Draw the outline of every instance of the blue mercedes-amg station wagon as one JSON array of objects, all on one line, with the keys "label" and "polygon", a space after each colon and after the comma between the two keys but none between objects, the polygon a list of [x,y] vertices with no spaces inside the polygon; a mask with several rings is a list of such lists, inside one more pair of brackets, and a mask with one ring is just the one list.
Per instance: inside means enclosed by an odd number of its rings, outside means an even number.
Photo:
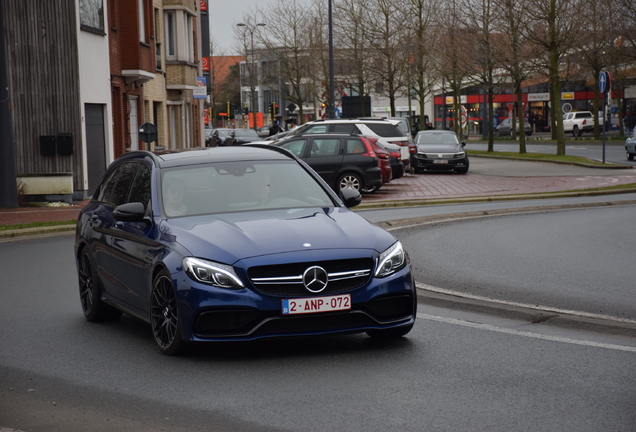
[{"label": "blue mercedes-amg station wagon", "polygon": [[306,164],[282,148],[255,145],[153,153],[142,151],[129,152],[112,163],[91,200],[82,210],[77,225],[75,246],[81,305],[87,321],[118,319],[124,312],[150,323],[154,340],[163,354],[178,355],[190,342],[254,340],[259,338],[366,332],[370,337],[395,338],[409,333],[415,321],[417,304],[413,277],[407,254],[395,237],[346,208],[361,203],[358,191],[342,188],[339,196]]}]

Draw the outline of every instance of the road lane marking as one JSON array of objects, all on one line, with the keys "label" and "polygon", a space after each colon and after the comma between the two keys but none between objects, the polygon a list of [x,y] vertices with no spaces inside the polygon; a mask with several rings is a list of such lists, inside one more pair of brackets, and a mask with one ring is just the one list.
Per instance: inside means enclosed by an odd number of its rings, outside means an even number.
[{"label": "road lane marking", "polygon": [[531,338],[557,342],[586,346],[599,348],[616,350],[636,353],[636,347],[625,346],[612,344],[599,343],[590,341],[573,339],[564,337],[545,335],[524,331],[509,329],[492,325],[472,322],[456,319],[421,313],[417,313],[417,318],[428,320],[457,325],[477,329]]},{"label": "road lane marking", "polygon": [[539,305],[535,305],[509,301],[495,299],[487,297],[441,288],[418,282],[416,282],[416,288],[423,290],[443,294],[474,300],[476,300],[508,306],[518,307],[540,311],[550,312],[559,314],[603,320],[636,325],[636,320],[620,318],[607,315],[584,312]]}]

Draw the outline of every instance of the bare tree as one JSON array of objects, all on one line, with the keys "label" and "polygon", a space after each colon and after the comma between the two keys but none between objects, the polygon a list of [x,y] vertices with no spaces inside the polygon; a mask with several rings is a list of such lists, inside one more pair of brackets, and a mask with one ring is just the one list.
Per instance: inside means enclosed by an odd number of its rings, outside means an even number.
[{"label": "bare tree", "polygon": [[419,104],[420,121],[417,129],[422,130],[427,128],[424,115],[425,104],[431,93],[436,79],[433,54],[436,48],[432,41],[434,18],[434,14],[439,5],[440,0],[407,0],[405,4],[406,18],[405,23],[409,31],[409,37],[405,46],[408,47],[407,59],[409,67],[407,71],[408,77],[408,88],[409,102],[412,90]]},{"label": "bare tree", "polygon": [[542,65],[547,71],[550,83],[551,105],[550,115],[552,136],[557,142],[557,155],[565,155],[565,141],[563,127],[563,121],[561,113],[561,75],[563,71],[562,59],[571,49],[580,47],[580,34],[577,30],[580,24],[581,3],[585,0],[526,0],[526,9],[531,21],[527,29],[527,36],[530,41],[543,49],[543,57],[544,61]]},{"label": "bare tree", "polygon": [[334,27],[336,28],[334,45],[338,46],[346,62],[346,67],[344,60],[339,62],[338,75],[345,78],[360,98],[360,115],[365,115],[365,98],[370,95],[372,75],[371,62],[373,57],[370,53],[370,44],[368,8],[366,0],[341,0],[334,5]]},{"label": "bare tree", "polygon": [[523,107],[522,92],[522,85],[531,72],[530,62],[538,55],[536,47],[526,40],[526,34],[523,30],[528,27],[527,14],[524,0],[499,0],[498,4],[502,13],[498,22],[502,34],[496,52],[502,66],[507,72],[511,81],[515,96],[515,116],[511,114],[512,126],[512,132],[513,139],[518,123],[519,147],[519,154],[526,154],[525,131],[525,111]]},{"label": "bare tree", "polygon": [[385,95],[389,98],[391,117],[396,115],[395,101],[400,90],[403,85],[402,74],[405,61],[405,51],[402,46],[405,39],[405,28],[402,23],[404,18],[400,3],[392,0],[369,0],[365,3],[368,10],[368,18],[367,22],[368,30],[367,35],[372,50],[369,54],[374,60],[371,69],[379,84],[375,90],[379,93]]},{"label": "bare tree", "polygon": [[278,62],[280,69],[280,77],[285,86],[283,93],[285,99],[295,104],[299,110],[299,120],[302,124],[304,117],[303,106],[306,102],[310,101],[314,91],[312,76],[312,60],[311,56],[312,40],[312,29],[314,13],[312,5],[300,0],[277,0],[263,11],[264,21],[268,24],[259,34],[260,43],[266,47],[267,54]]},{"label": "bare tree", "polygon": [[471,39],[460,35],[468,29],[461,23],[466,21],[457,0],[453,0],[439,6],[437,17],[437,40],[434,42],[439,49],[436,60],[436,68],[439,74],[450,87],[453,94],[454,119],[453,121],[454,129],[458,136],[462,136],[461,113],[461,90],[475,72],[471,46],[475,42]]},{"label": "bare tree", "polygon": [[484,89],[484,94],[487,101],[488,133],[488,152],[494,151],[494,101],[495,89],[498,80],[495,71],[499,64],[496,53],[502,35],[494,32],[497,28],[496,18],[499,11],[499,4],[494,0],[464,0],[461,6],[474,12],[465,16],[465,24],[475,38],[476,44],[474,58],[476,70],[475,77]]}]

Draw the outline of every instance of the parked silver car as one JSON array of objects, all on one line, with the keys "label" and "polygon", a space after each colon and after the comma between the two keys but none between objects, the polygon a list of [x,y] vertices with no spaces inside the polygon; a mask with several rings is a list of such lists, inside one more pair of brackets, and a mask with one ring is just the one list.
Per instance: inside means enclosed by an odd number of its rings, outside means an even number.
[{"label": "parked silver car", "polygon": [[[507,118],[499,124],[495,130],[495,136],[511,135],[512,123],[511,118]],[[528,136],[532,135],[532,128],[526,119],[524,123],[525,134]],[[518,119],[516,119],[516,127],[518,132],[519,125]]]},{"label": "parked silver car", "polygon": [[636,127],[632,130],[632,133],[631,137],[627,138],[625,143],[625,147],[627,158],[629,161],[633,161],[635,156],[636,156]]}]

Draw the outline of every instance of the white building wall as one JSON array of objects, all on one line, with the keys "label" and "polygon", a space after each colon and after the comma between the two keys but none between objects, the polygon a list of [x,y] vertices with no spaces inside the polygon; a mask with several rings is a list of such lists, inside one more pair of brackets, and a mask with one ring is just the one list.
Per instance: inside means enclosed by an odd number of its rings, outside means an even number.
[{"label": "white building wall", "polygon": [[[108,39],[107,35],[101,35],[86,31],[80,30],[79,7],[79,0],[75,0],[77,13],[78,55],[79,61],[80,93],[82,117],[82,141],[84,160],[83,166],[85,183],[84,187],[88,189],[88,182],[86,153],[86,132],[84,112],[85,104],[98,104],[105,105],[104,112],[105,117],[104,121],[105,129],[106,158],[107,166],[113,159],[114,151],[112,131],[112,106],[110,76],[110,63]],[[107,18],[107,1],[103,0],[104,29],[109,29]]]}]

